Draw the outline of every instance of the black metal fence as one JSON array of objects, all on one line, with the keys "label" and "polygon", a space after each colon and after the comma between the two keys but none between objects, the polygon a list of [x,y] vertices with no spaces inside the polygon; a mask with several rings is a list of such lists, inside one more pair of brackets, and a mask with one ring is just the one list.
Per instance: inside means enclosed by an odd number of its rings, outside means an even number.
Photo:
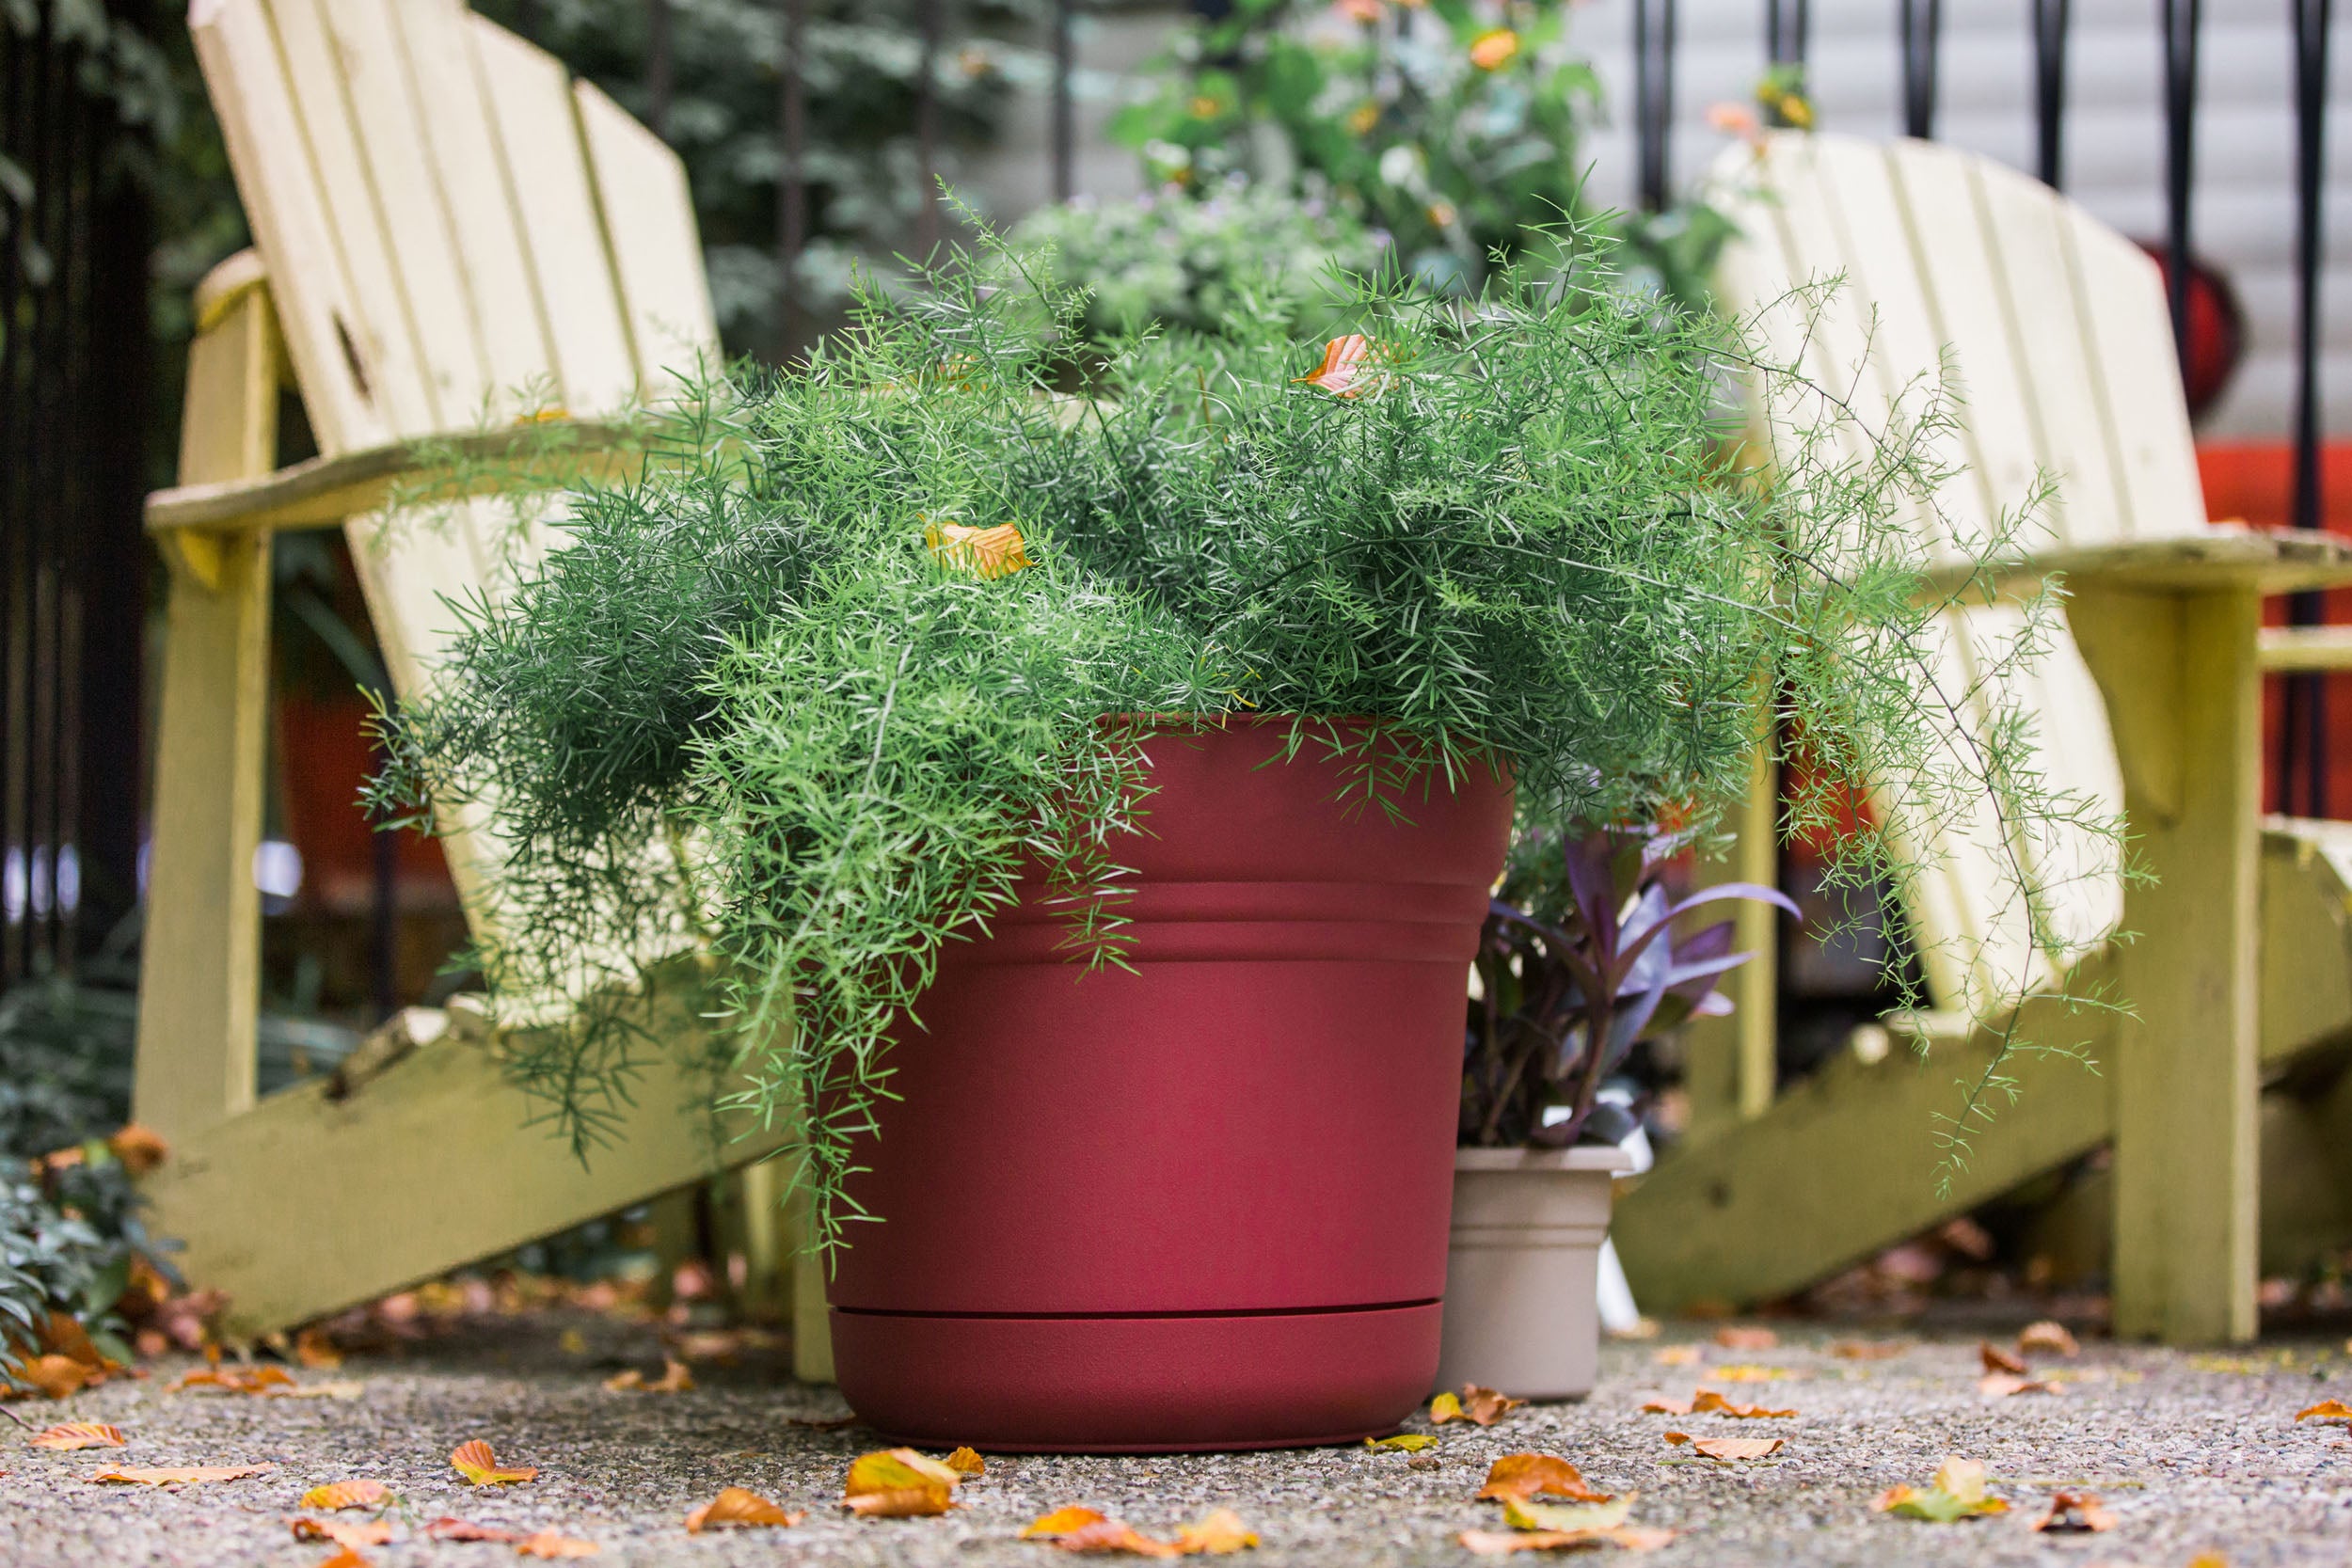
[{"label": "black metal fence", "polygon": [[[69,971],[87,934],[103,930],[135,904],[144,592],[149,562],[139,525],[151,369],[146,277],[152,245],[146,199],[134,178],[119,105],[90,86],[104,77],[103,39],[60,24],[69,7],[0,7],[0,983],[46,970]],[[139,8],[115,3],[107,17],[119,23]]]}]

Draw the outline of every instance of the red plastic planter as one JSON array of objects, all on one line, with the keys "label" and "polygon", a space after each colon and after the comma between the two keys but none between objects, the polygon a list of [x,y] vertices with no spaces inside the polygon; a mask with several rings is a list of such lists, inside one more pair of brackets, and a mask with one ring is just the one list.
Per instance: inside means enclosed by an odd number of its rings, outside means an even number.
[{"label": "red plastic planter", "polygon": [[1004,1449],[1110,1451],[1294,1446],[1350,1440],[1394,1426],[1426,1395],[1437,1365],[1463,1034],[1464,976],[1510,833],[1511,790],[1487,772],[1413,795],[1407,823],[1338,801],[1343,775],[1312,742],[1291,764],[1275,763],[1286,720],[1152,737],[1148,833],[1119,847],[1119,862],[1136,868],[1131,973],[1069,963],[1057,911],[1025,900],[979,942],[952,943],[920,1011],[929,1029],[893,1053],[895,1091],[849,1192],[884,1223],[856,1228],[829,1291],[836,1376],[853,1410],[903,1440]]}]

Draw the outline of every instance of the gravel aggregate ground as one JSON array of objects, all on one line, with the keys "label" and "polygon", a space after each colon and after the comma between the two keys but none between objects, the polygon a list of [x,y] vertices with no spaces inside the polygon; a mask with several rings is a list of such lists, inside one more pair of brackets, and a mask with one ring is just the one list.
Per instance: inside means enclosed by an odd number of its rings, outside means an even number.
[{"label": "gravel aggregate ground", "polygon": [[[478,1323],[389,1356],[358,1356],[304,1381],[358,1380],[353,1398],[297,1400],[164,1391],[169,1371],[13,1409],[34,1419],[114,1422],[129,1448],[57,1453],[27,1448],[18,1428],[0,1433],[0,1563],[9,1568],[124,1568],[133,1564],[316,1566],[337,1548],[294,1543],[285,1522],[311,1485],[370,1476],[393,1489],[396,1541],[365,1555],[385,1567],[516,1561],[509,1546],[409,1540],[415,1526],[442,1515],[596,1542],[599,1564],[1043,1564],[1061,1554],[1015,1535],[1037,1513],[1083,1502],[1161,1538],[1215,1506],[1234,1509],[1263,1539],[1246,1564],[1471,1564],[1458,1532],[1502,1527],[1493,1505],[1470,1501],[1493,1457],[1525,1449],[1566,1456],[1598,1487],[1640,1490],[1634,1521],[1680,1532],[1665,1549],[1624,1560],[1666,1567],[2029,1564],[2181,1568],[2208,1551],[2232,1567],[2352,1563],[2352,1437],[2344,1422],[2295,1421],[2296,1411],[2328,1397],[2352,1398],[2352,1357],[2341,1338],[2280,1339],[2222,1356],[2091,1343],[2056,1368],[2063,1392],[1984,1398],[1976,1337],[1938,1332],[1887,1360],[1844,1361],[1827,1351],[1836,1332],[1785,1326],[1777,1348],[1733,1352],[1712,1344],[1708,1325],[1670,1325],[1661,1339],[1606,1346],[1603,1383],[1587,1402],[1517,1410],[1488,1430],[1449,1423],[1426,1455],[1357,1449],[1233,1455],[993,1458],[947,1517],[861,1522],[837,1507],[847,1462],[878,1443],[871,1432],[790,1426],[844,1413],[833,1391],[795,1385],[767,1365],[699,1368],[700,1386],[683,1395],[607,1392],[601,1381],[623,1363],[657,1371],[660,1355],[649,1326],[543,1314]],[[1982,1460],[2011,1514],[1946,1526],[1873,1513],[1870,1499],[1894,1482],[1922,1483],[1949,1453]],[[1788,1419],[1644,1415],[1645,1397],[1680,1394],[1736,1363],[1780,1372],[1771,1381],[1720,1383],[1730,1397],[1797,1409]],[[809,1513],[796,1528],[685,1534],[682,1515],[732,1483]],[[84,1478],[113,1465],[270,1465],[260,1478],[177,1489],[91,1484]],[[2058,1489],[2097,1492],[2119,1520],[2106,1534],[2041,1535],[2027,1528]],[[468,1488],[445,1462],[455,1444],[487,1438],[501,1463],[538,1466],[535,1481],[501,1490]],[[1726,1465],[1664,1443],[1667,1430],[1787,1441],[1772,1459]],[[1699,1344],[1702,1365],[1660,1365],[1661,1348]]]}]

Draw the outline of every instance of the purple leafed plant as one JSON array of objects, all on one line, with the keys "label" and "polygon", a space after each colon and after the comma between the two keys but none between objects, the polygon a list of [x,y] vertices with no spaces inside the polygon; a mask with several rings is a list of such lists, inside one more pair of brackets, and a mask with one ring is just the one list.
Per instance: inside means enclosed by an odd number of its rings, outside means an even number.
[{"label": "purple leafed plant", "polygon": [[[1748,882],[1716,884],[1674,901],[1659,874],[1675,847],[1653,828],[1603,830],[1538,846],[1533,859],[1520,858],[1505,892],[1533,891],[1518,903],[1492,900],[1476,963],[1483,995],[1470,999],[1459,1137],[1467,1147],[1571,1146],[1587,1132],[1599,1087],[1639,1042],[1664,1034],[1694,1016],[1721,1016],[1732,1006],[1716,988],[1721,977],[1754,955],[1730,951],[1736,924],[1728,919],[1683,935],[1673,928],[1679,917],[1701,906],[1734,900],[1764,901],[1797,915],[1796,906],[1777,890]],[[1568,1117],[1545,1126],[1545,1111],[1568,1106]]]}]

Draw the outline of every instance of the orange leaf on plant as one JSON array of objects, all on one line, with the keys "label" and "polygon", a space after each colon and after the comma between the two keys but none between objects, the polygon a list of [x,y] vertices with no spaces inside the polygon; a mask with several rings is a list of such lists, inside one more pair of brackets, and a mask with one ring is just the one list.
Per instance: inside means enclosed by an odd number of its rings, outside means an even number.
[{"label": "orange leaf on plant", "polygon": [[1499,70],[1513,59],[1519,52],[1520,42],[1518,35],[1509,28],[1492,28],[1479,35],[1470,45],[1469,55],[1471,63],[1480,70],[1490,71]]},{"label": "orange leaf on plant", "polygon": [[744,1488],[730,1486],[723,1488],[713,1501],[692,1511],[686,1516],[685,1527],[690,1534],[723,1526],[787,1528],[799,1524],[805,1514],[787,1512],[770,1500]]},{"label": "orange leaf on plant", "polygon": [[987,581],[1002,578],[1034,564],[1025,553],[1025,542],[1018,528],[1009,523],[980,530],[949,522],[929,522],[925,541],[935,558],[949,567],[971,573]]},{"label": "orange leaf on plant", "polygon": [[529,1481],[534,1479],[539,1471],[534,1467],[501,1468],[497,1464],[487,1441],[474,1439],[462,1444],[450,1454],[449,1462],[469,1483],[475,1486],[510,1484]]},{"label": "orange leaf on plant", "polygon": [[1363,373],[1372,353],[1371,341],[1362,334],[1351,334],[1329,341],[1323,361],[1314,372],[1295,379],[1295,383],[1311,386],[1343,399],[1359,396],[1365,388]]}]

